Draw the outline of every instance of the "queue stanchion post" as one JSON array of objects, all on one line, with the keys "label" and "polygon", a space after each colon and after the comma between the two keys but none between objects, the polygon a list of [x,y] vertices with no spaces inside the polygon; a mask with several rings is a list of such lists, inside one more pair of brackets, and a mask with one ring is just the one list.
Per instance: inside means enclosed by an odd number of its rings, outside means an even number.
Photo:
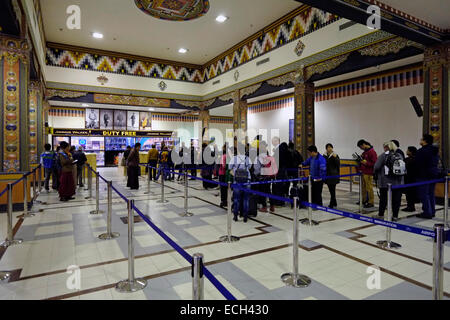
[{"label": "queue stanchion post", "polygon": [[162,167],[160,168],[161,172],[161,199],[155,202],[160,203],[165,203],[169,202],[169,201],[165,199],[165,185],[164,187],[165,176],[164,167]]},{"label": "queue stanchion post", "polygon": [[190,217],[194,215],[192,214],[194,213],[188,212],[188,185],[187,172],[185,172],[184,177],[185,177],[184,186],[184,212],[180,216],[186,217]]},{"label": "queue stanchion post", "polygon": [[99,192],[100,186],[100,176],[99,172],[96,172],[96,209],[91,211],[90,214],[100,214],[104,212],[99,208],[99,204],[100,190]]},{"label": "queue stanchion post", "polygon": [[363,212],[363,196],[362,191],[363,177],[362,173],[360,173],[359,178],[359,213],[362,214]]},{"label": "queue stanchion post", "polygon": [[298,221],[298,210],[297,206],[298,202],[298,197],[295,197],[293,201],[294,201],[294,205],[293,210],[294,210],[293,233],[293,273],[286,273],[281,276],[282,282],[289,286],[300,288],[308,287],[311,283],[311,279],[305,275],[299,274],[298,269]]},{"label": "queue stanchion post", "polygon": [[13,184],[8,184],[7,187],[7,238],[4,242],[0,244],[0,247],[6,248],[15,245],[20,244],[24,241],[21,239],[14,239],[13,228],[13,196],[12,198],[13,192]]},{"label": "queue stanchion post", "polygon": [[108,200],[107,209],[108,207],[107,216],[107,232],[103,234],[99,235],[99,239],[106,240],[116,238],[120,236],[120,234],[116,232],[112,232],[112,181],[108,181],[107,184],[107,202]]},{"label": "queue stanchion post", "polygon": [[147,187],[147,191],[143,193],[146,194],[151,194],[151,187],[152,167],[147,165],[148,171],[148,176]]},{"label": "queue stanchion post", "polygon": [[33,201],[35,201],[37,197],[36,184],[36,170],[33,170],[32,173],[33,181],[32,179],[33,195]]},{"label": "queue stanchion post", "polygon": [[17,218],[26,218],[35,216],[36,215],[28,211],[28,192],[27,188],[28,184],[28,176],[26,175],[24,175],[23,182],[23,196],[24,200],[23,204],[24,206],[24,210],[23,214],[18,216]]},{"label": "queue stanchion post", "polygon": [[84,198],[86,199],[91,199],[92,197],[92,172],[89,164],[87,164],[88,183],[88,187],[89,193],[87,197]]},{"label": "queue stanchion post", "polygon": [[117,291],[125,293],[135,292],[144,289],[147,285],[147,281],[144,279],[135,279],[134,260],[134,248],[133,243],[134,221],[134,200],[128,200],[127,204],[128,206],[128,279],[118,282],[115,287]]},{"label": "queue stanchion post", "polygon": [[[377,241],[377,245],[381,247],[381,248],[396,249],[401,248],[401,245],[392,241],[391,238],[391,231],[392,231],[390,227],[386,227],[386,240],[383,240]],[[388,183],[387,205],[387,209],[388,221],[390,224],[392,221],[392,184]]]},{"label": "queue stanchion post", "polygon": [[227,205],[227,235],[221,237],[218,239],[222,242],[226,242],[230,243],[232,242],[236,242],[240,240],[240,238],[232,235],[232,230],[231,226],[232,220],[232,195],[231,182],[228,182],[227,199],[228,204]]},{"label": "queue stanchion post", "polygon": [[[310,226],[314,226],[319,224],[320,223],[312,219],[312,207],[310,206],[308,206],[308,218],[300,220],[302,224],[306,224]],[[312,178],[310,174],[308,177],[308,201],[310,205],[312,202]]]},{"label": "queue stanchion post", "polygon": [[192,270],[191,274],[192,276],[192,300],[204,300],[204,286],[203,263],[204,256],[200,253],[196,253],[193,255]]},{"label": "queue stanchion post", "polygon": [[352,193],[353,191],[353,181],[352,170],[352,166],[350,166],[349,169],[350,174],[349,179],[349,189],[350,187],[349,192]]},{"label": "queue stanchion post", "polygon": [[444,236],[444,232],[445,224],[434,224],[434,230],[435,234],[433,246],[433,259],[432,288],[432,292],[433,300],[443,300],[443,275],[444,243],[445,241]]},{"label": "queue stanchion post", "polygon": [[444,193],[445,191],[444,198],[444,223],[446,228],[449,228],[448,219],[449,197],[448,199],[448,195],[449,191],[448,188],[449,180],[449,176],[447,176],[446,175],[445,180]]},{"label": "queue stanchion post", "polygon": [[43,166],[39,165],[38,170],[38,191],[40,195],[42,191],[42,167]]}]

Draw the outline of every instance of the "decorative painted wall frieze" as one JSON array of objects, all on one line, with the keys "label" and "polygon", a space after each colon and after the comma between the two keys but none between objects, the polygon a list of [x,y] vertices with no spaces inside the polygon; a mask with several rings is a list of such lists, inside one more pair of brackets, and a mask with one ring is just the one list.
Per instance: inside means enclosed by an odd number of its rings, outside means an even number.
[{"label": "decorative painted wall frieze", "polygon": [[94,96],[94,102],[99,103],[109,104],[130,105],[136,106],[155,107],[170,107],[170,100],[168,99],[151,98],[120,95],[105,94],[95,93]]},{"label": "decorative painted wall frieze", "polygon": [[330,71],[336,68],[348,59],[350,53],[347,53],[322,62],[313,65],[306,68],[306,76],[305,81],[315,74],[322,74],[328,71]]},{"label": "decorative painted wall frieze", "polygon": [[12,38],[0,35],[0,57],[3,56],[10,65],[14,65],[19,60],[25,64],[29,62],[30,45],[26,39],[20,39]]},{"label": "decorative painted wall frieze", "polygon": [[295,79],[295,75],[296,73],[295,71],[286,74],[279,77],[268,80],[267,83],[272,86],[283,86],[290,82],[290,83],[294,83]]},{"label": "decorative painted wall frieze", "polygon": [[71,91],[61,90],[51,89],[47,89],[45,95],[47,99],[54,98],[52,97],[69,98],[77,98],[87,96],[88,93],[86,92]]},{"label": "decorative painted wall frieze", "polygon": [[217,99],[209,99],[211,100],[203,101],[193,101],[179,100],[175,100],[175,102],[183,106],[188,107],[195,107],[200,109],[211,106],[216,100]]},{"label": "decorative painted wall frieze", "polygon": [[254,93],[262,86],[262,82],[242,89],[240,91],[240,96],[241,100],[244,96],[250,95]]},{"label": "decorative painted wall frieze", "polygon": [[229,93],[218,97],[219,100],[224,101],[229,101],[233,99],[234,92],[231,92]]},{"label": "decorative painted wall frieze", "polygon": [[305,35],[318,30],[340,19],[339,17],[316,8],[308,7],[303,7],[295,16],[283,21],[277,26],[270,30],[266,30],[258,37],[244,44],[232,52],[227,52],[215,59],[210,63],[204,66],[202,81],[208,81],[253,59],[260,57],[266,53],[298,39]]},{"label": "decorative painted wall frieze", "polygon": [[358,52],[364,56],[384,56],[388,54],[392,53],[396,54],[406,47],[415,46],[420,48],[424,48],[423,46],[418,44],[413,41],[409,40],[400,37],[396,37],[362,49]]}]

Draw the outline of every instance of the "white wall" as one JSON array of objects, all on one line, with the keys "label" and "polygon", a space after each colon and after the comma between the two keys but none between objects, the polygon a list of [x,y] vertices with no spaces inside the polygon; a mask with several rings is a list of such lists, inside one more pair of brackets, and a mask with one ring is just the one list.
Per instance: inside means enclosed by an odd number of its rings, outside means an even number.
[{"label": "white wall", "polygon": [[407,147],[411,145],[417,147],[422,134],[423,118],[418,118],[409,101],[409,97],[415,95],[419,101],[423,101],[423,84],[416,85],[360,95],[315,103],[315,112],[316,144],[320,150],[324,150],[326,143],[332,143],[341,158],[350,159],[353,152],[362,153],[356,144],[359,139],[364,139],[372,143],[378,155],[383,152],[382,144],[386,141],[393,139],[399,140],[402,150],[406,151]]},{"label": "white wall", "polygon": [[85,129],[85,118],[83,117],[65,117],[49,116],[48,119],[49,127],[51,127],[61,129],[68,129],[66,128],[75,129]]},{"label": "white wall", "polygon": [[[248,117],[247,121],[248,125],[248,130],[254,132],[249,132],[249,140],[252,141],[258,133],[262,130],[267,130],[268,137],[279,136],[282,142],[289,142],[289,119],[294,119],[294,106],[292,102],[292,106],[285,108],[275,110],[271,111],[254,113],[248,113]],[[278,130],[279,132],[277,135],[276,130]],[[271,133],[272,130],[275,130],[272,134]],[[270,144],[270,140],[266,142]],[[268,140],[265,137],[264,140]]]},{"label": "white wall", "polygon": [[[340,157],[346,159],[351,159],[354,152],[362,153],[356,144],[359,139],[365,139],[373,144],[378,154],[382,152],[382,144],[386,141],[392,139],[398,139],[404,152],[411,145],[417,147],[422,133],[422,118],[418,118],[410,104],[409,97],[415,95],[419,101],[423,101],[423,84],[417,85],[399,88],[315,103],[315,133],[316,144],[320,152],[324,152],[326,143],[332,143]],[[294,108],[293,104],[289,107],[271,111],[248,114],[248,128],[254,130],[265,129],[269,131],[277,128],[282,142],[289,142],[289,119],[294,119]],[[253,132],[249,138],[253,139]]]}]

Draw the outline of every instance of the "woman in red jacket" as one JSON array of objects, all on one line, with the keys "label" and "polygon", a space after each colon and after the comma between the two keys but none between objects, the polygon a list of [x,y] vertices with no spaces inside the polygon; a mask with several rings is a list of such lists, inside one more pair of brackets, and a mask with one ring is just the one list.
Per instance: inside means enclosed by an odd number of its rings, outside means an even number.
[{"label": "woman in red jacket", "polygon": [[364,140],[359,140],[357,145],[360,149],[364,151],[361,156],[362,159],[360,165],[359,170],[362,175],[362,196],[364,208],[370,208],[374,207],[374,199],[373,182],[374,166],[377,160],[377,154],[370,143]]}]

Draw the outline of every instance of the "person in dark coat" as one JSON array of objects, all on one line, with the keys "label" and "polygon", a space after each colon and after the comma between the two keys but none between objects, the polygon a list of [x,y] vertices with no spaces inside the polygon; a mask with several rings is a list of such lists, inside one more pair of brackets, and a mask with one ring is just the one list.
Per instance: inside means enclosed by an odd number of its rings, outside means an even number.
[{"label": "person in dark coat", "polygon": [[79,145],[78,151],[74,152],[73,157],[74,160],[77,160],[76,166],[77,168],[77,176],[78,186],[80,187],[84,187],[83,183],[82,174],[84,164],[87,162],[87,158],[84,152],[83,153],[83,148],[80,146]]},{"label": "person in dark coat", "polygon": [[[278,170],[275,180],[284,180],[288,178],[287,174],[287,170],[291,161],[290,162],[291,155],[288,148],[288,145],[284,142],[280,144],[280,138],[274,137],[272,140],[272,144],[274,147],[273,156],[276,162]],[[272,194],[282,197],[287,197],[289,192],[289,183],[276,183],[272,185]],[[280,200],[275,200],[275,206],[285,206],[284,202]]]},{"label": "person in dark coat", "polygon": [[[418,169],[416,165],[416,160],[417,148],[413,146],[409,146],[407,150],[407,158],[405,159],[405,163],[407,172],[405,178],[405,184],[415,183],[417,178],[417,173]],[[409,188],[403,189],[406,196],[407,203],[407,207],[401,210],[404,212],[415,212],[415,203],[419,202],[417,195],[417,187],[411,187]]]},{"label": "person in dark coat", "polygon": [[74,161],[70,152],[70,145],[64,141],[60,143],[61,148],[58,154],[61,167],[60,183],[58,191],[59,193],[60,201],[64,201],[64,202],[75,199],[73,196],[75,195],[75,189],[76,191],[73,173],[73,163]]},{"label": "person in dark coat", "polygon": [[[333,151],[333,146],[330,142],[326,146],[326,154],[324,154],[324,158],[326,159],[327,163],[327,176],[331,177],[340,176],[340,159],[338,155]],[[329,190],[331,198],[330,201],[329,208],[334,208],[337,206],[336,193],[336,185],[340,183],[339,177],[335,177],[337,178],[332,178],[325,180]]]},{"label": "person in dark coat", "polygon": [[[429,181],[437,178],[438,174],[439,153],[439,149],[433,145],[434,137],[428,134],[424,134],[420,142],[421,147],[417,152],[416,156],[417,176],[417,182]],[[422,203],[423,213],[416,216],[421,218],[430,219],[435,216],[435,184],[425,184],[427,185],[418,186],[417,189],[418,195]]]},{"label": "person in dark coat", "polygon": [[[202,178],[208,180],[212,180],[213,176],[213,172],[215,160],[215,153],[211,147],[206,143],[202,143],[202,167],[201,174]],[[213,183],[205,181],[202,181],[202,182],[204,189],[208,189],[215,188],[217,185]]]},{"label": "person in dark coat", "polygon": [[127,172],[128,178],[127,187],[128,187],[132,190],[138,190],[139,188],[139,169],[140,171],[139,162],[139,152],[141,147],[141,143],[136,143],[134,148],[131,151],[128,157],[127,162]]}]

